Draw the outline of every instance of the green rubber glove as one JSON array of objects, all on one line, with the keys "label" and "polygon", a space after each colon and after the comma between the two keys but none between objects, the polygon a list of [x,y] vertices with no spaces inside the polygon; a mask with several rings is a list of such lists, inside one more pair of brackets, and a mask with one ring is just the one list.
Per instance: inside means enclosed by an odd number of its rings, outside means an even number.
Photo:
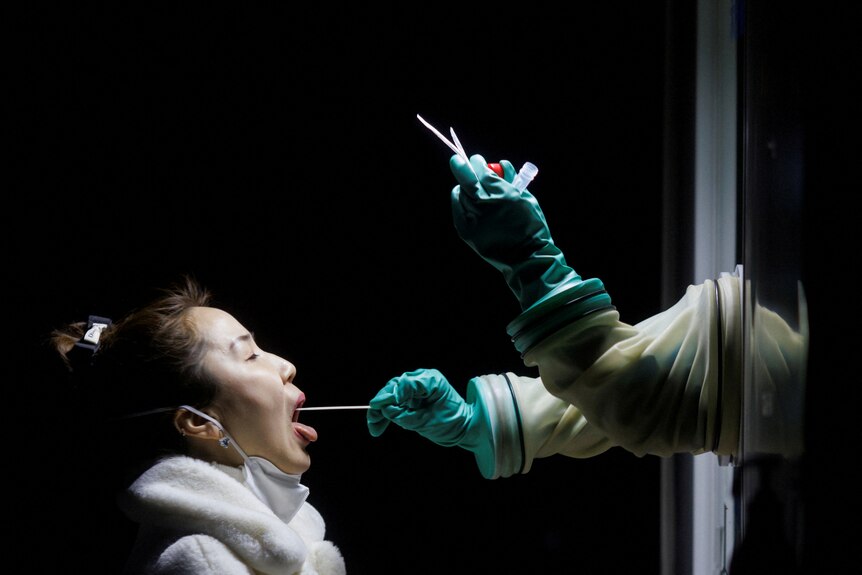
[{"label": "green rubber glove", "polygon": [[493,434],[489,415],[486,407],[478,394],[466,401],[449,383],[442,373],[435,369],[421,369],[414,371],[406,372],[386,383],[371,400],[367,412],[367,425],[372,436],[379,437],[392,422],[407,430],[414,431],[435,443],[446,447],[457,446],[475,453],[481,472],[487,476],[494,468]]},{"label": "green rubber glove", "polygon": [[457,154],[450,158],[450,168],[458,182],[451,194],[454,223],[459,236],[481,257],[501,272],[524,311],[551,292],[581,281],[580,277],[566,262],[562,251],[554,244],[544,215],[535,197],[528,190],[520,191],[511,184],[516,172],[511,163],[505,160],[500,161],[505,177],[500,177],[488,167],[484,158],[478,154],[471,157],[470,163],[473,169]]}]

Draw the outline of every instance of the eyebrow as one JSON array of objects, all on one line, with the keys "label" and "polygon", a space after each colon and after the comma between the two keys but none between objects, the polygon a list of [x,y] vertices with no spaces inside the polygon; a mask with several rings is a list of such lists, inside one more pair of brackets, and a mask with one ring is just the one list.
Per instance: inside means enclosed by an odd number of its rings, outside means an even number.
[{"label": "eyebrow", "polygon": [[255,341],[252,333],[246,333],[236,338],[232,341],[230,345],[230,349],[232,350],[236,348],[237,344],[242,343],[251,342]]}]

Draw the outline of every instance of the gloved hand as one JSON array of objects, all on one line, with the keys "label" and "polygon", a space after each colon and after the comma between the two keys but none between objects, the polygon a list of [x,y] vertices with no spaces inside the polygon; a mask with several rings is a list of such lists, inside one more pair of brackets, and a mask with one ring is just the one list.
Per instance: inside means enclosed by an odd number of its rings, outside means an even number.
[{"label": "gloved hand", "polygon": [[478,396],[470,403],[464,400],[437,369],[418,369],[392,379],[371,399],[367,413],[367,425],[372,436],[378,437],[385,431],[390,421],[408,430],[415,431],[433,442],[446,447],[457,446],[473,452],[476,456],[481,469],[486,469],[490,458],[490,468],[493,469],[493,439],[490,418],[486,408]]},{"label": "gloved hand", "polygon": [[503,179],[489,168],[484,158],[478,154],[471,157],[470,163],[473,169],[457,154],[450,158],[450,167],[459,185],[455,186],[451,194],[454,223],[459,236],[481,257],[501,272],[524,310],[561,286],[578,282],[582,279],[566,262],[562,251],[554,244],[544,215],[535,197],[528,190],[520,191],[511,184],[516,172],[510,161],[501,160],[504,174]]}]

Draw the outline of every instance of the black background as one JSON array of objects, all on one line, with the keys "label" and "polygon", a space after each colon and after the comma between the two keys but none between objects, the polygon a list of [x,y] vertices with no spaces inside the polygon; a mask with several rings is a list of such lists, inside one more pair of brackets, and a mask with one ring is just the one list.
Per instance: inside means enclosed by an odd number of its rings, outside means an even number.
[{"label": "black background", "polygon": [[[517,303],[496,271],[476,257],[458,237],[451,223],[449,150],[416,120],[417,112],[444,132],[453,126],[468,152],[494,160],[533,161],[541,170],[531,189],[541,202],[555,239],[581,276],[602,278],[625,322],[635,323],[659,311],[664,3],[611,1],[576,4],[568,14],[523,5],[512,11],[427,2],[389,9],[201,3],[29,6],[10,17],[7,123],[14,207],[3,211],[11,343],[25,341],[27,371],[13,366],[9,388],[27,432],[18,455],[40,465],[11,476],[24,495],[11,508],[37,567],[84,567],[87,572],[112,572],[130,533],[89,490],[88,438],[76,432],[74,414],[65,413],[41,339],[54,327],[95,314],[117,318],[187,272],[213,290],[218,304],[254,331],[262,346],[294,362],[309,405],[366,403],[389,378],[419,367],[437,367],[461,391],[472,376],[512,370],[530,376],[505,334],[505,325],[518,314]],[[555,458],[537,461],[527,475],[492,481],[482,479],[469,452],[439,447],[395,427],[376,440],[367,433],[362,411],[304,414],[320,434],[304,481],[351,573],[577,572],[582,574],[659,573],[659,461],[614,450],[590,460]],[[77,549],[72,557],[57,554],[57,541]]]},{"label": "black background", "polygon": [[[524,6],[512,13],[432,3],[379,11],[361,5],[240,8],[207,3],[35,7],[21,13],[15,61],[14,159],[20,178],[14,215],[24,232],[11,237],[15,272],[10,278],[28,311],[27,334],[43,335],[57,325],[93,314],[118,317],[184,273],[192,273],[215,293],[217,302],[254,331],[262,346],[295,362],[308,405],[365,404],[389,378],[418,367],[437,367],[462,393],[470,376],[512,370],[529,376],[504,329],[519,309],[501,277],[458,238],[451,221],[449,150],[418,122],[417,113],[446,133],[451,125],[469,153],[481,153],[490,161],[535,162],[540,171],[534,184],[558,244],[582,276],[603,278],[625,318],[634,323],[658,310],[661,116],[663,12],[654,6],[616,2],[585,4],[573,18]],[[303,415],[320,432],[304,481],[351,573],[414,573],[552,570],[575,564],[579,573],[658,572],[658,460],[614,451],[592,460],[541,460],[528,475],[490,482],[480,476],[470,452],[440,447],[394,427],[375,440],[367,433],[363,411]],[[51,430],[47,442],[61,454],[40,497],[49,502],[55,536],[75,545],[77,559],[93,568],[122,554],[126,535],[86,490],[88,469],[80,467],[88,440],[65,428]],[[37,381],[39,406],[52,410],[52,380]],[[23,519],[39,530],[48,528],[42,516]],[[49,551],[41,561],[61,560]]]}]

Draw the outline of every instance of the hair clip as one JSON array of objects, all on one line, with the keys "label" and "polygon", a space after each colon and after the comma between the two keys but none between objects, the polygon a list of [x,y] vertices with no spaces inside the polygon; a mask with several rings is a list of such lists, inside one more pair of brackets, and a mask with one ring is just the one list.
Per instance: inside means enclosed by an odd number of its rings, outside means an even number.
[{"label": "hair clip", "polygon": [[89,316],[87,327],[84,334],[65,355],[73,372],[83,372],[91,367],[95,355],[99,347],[102,332],[113,322],[110,319],[98,316]]},{"label": "hair clip", "polygon": [[108,318],[91,315],[88,319],[87,329],[81,339],[76,344],[76,346],[85,348],[91,350],[94,354],[98,347],[102,331],[112,324],[112,320]]}]

